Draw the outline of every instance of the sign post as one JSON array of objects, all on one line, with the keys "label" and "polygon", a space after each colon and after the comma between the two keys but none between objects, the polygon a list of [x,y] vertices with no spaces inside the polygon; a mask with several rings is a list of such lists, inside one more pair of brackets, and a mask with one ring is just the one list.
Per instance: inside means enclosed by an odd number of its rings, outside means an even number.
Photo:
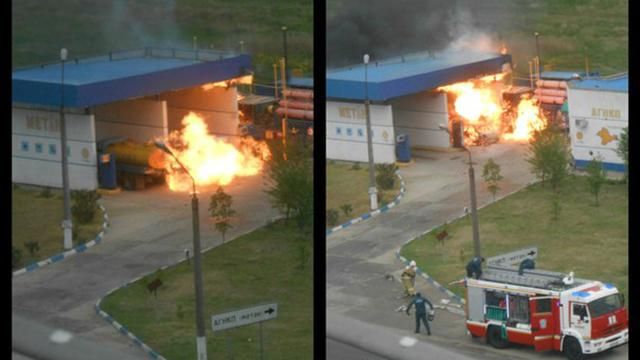
[{"label": "sign post", "polygon": [[533,259],[537,258],[538,250],[536,246],[527,248],[500,255],[492,257],[487,259],[487,265],[492,266],[505,267],[514,266],[518,264],[523,260],[527,258]]},{"label": "sign post", "polygon": [[[263,322],[268,320],[275,319],[278,313],[278,307],[277,303],[259,305],[248,308],[215,315],[212,316],[212,330],[215,332],[252,324],[258,323],[259,327],[260,345],[260,359],[264,359],[264,349],[262,325]],[[228,348],[231,348],[230,343]]]}]

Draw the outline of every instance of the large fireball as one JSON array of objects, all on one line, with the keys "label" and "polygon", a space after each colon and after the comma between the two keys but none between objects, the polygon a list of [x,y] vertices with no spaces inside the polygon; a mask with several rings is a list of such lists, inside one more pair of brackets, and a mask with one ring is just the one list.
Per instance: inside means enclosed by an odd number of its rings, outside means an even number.
[{"label": "large fireball", "polygon": [[[220,185],[227,185],[237,176],[250,176],[258,174],[263,169],[264,161],[271,155],[265,143],[248,139],[242,140],[237,147],[223,139],[209,133],[207,126],[201,117],[191,112],[182,121],[183,129],[171,133],[167,142],[167,146],[186,168],[194,178],[197,186]],[[188,175],[184,173],[178,163],[171,156],[166,156],[164,168],[167,172],[166,181],[172,191],[192,191],[192,182]]]}]

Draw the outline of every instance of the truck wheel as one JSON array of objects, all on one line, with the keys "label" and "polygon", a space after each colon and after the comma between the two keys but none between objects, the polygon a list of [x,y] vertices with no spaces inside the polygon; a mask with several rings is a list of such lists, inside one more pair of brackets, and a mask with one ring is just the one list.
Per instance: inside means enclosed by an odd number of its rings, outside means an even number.
[{"label": "truck wheel", "polygon": [[573,337],[567,337],[564,341],[563,347],[563,351],[566,357],[571,360],[581,360],[586,359],[582,351],[581,346],[577,339]]},{"label": "truck wheel", "polygon": [[509,347],[509,341],[502,338],[501,331],[500,327],[496,326],[489,326],[487,333],[487,340],[489,344],[498,349],[503,349]]}]

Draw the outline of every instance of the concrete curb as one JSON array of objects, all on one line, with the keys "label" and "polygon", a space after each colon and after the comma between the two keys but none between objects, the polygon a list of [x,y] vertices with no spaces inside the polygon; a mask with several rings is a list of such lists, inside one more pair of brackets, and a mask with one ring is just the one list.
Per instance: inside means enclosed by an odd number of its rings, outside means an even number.
[{"label": "concrete curb", "polygon": [[103,213],[103,220],[102,229],[94,239],[64,252],[54,255],[44,260],[28,265],[25,267],[15,271],[12,274],[13,277],[34,271],[45,266],[58,262],[75,254],[84,252],[88,249],[100,243],[103,239],[105,233],[109,224],[109,220],[107,212],[103,205],[99,204],[98,207]]},{"label": "concrete curb", "polygon": [[[445,294],[451,299],[461,304],[465,305],[465,300],[458,296],[436,281],[417,266],[416,272],[425,279],[429,283]],[[408,266],[411,261],[400,254],[401,250],[408,244],[419,238],[423,237],[431,232],[435,229],[443,225],[441,224],[431,228],[408,240],[396,251],[396,257]],[[495,203],[526,188],[537,183],[539,181],[534,181],[528,183],[521,188],[508,193],[499,197],[494,201],[481,206],[477,209],[479,210],[487,206]],[[447,223],[455,221],[466,216],[467,216],[466,212],[448,221]]]},{"label": "concrete curb", "polygon": [[405,192],[406,192],[405,183],[401,175],[396,171],[396,175],[400,180],[401,187],[400,188],[400,192],[392,202],[378,209],[371,212],[366,213],[360,216],[350,220],[340,225],[326,231],[326,237],[340,230],[362,221],[366,220],[370,218],[386,212],[392,208],[398,205],[400,201],[403,197]]},{"label": "concrete curb", "polygon": [[113,326],[122,334],[128,337],[146,353],[153,359],[166,360],[165,358],[156,352],[139,338],[131,332],[123,325],[118,322],[112,317],[107,313],[100,308],[101,303],[104,298],[114,292],[122,288],[126,287],[133,282],[138,280],[144,276],[141,276],[119,287],[115,288],[111,290],[103,297],[98,300],[95,305],[95,312],[99,315]]}]

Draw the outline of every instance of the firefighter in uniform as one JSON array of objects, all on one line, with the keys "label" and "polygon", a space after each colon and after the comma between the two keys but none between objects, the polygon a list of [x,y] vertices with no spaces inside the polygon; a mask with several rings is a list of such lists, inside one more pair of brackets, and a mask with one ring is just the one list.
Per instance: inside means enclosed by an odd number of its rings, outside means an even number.
[{"label": "firefighter in uniform", "polygon": [[408,306],[406,312],[407,315],[410,315],[410,309],[414,304],[416,308],[415,315],[416,326],[415,329],[415,333],[419,333],[420,326],[421,319],[427,331],[427,333],[430,337],[431,333],[429,323],[427,319],[427,315],[426,304],[428,304],[430,308],[430,312],[432,311],[433,307],[432,303],[427,299],[422,297],[421,293],[417,293],[412,301]]},{"label": "firefighter in uniform", "polygon": [[410,265],[406,266],[401,276],[401,279],[405,290],[404,295],[407,296],[411,296],[415,295],[415,285],[416,269],[416,265],[415,261],[411,261]]},{"label": "firefighter in uniform", "polygon": [[472,277],[476,279],[479,279],[482,274],[482,263],[486,260],[482,257],[474,257],[467,265],[466,267],[467,277]]}]

